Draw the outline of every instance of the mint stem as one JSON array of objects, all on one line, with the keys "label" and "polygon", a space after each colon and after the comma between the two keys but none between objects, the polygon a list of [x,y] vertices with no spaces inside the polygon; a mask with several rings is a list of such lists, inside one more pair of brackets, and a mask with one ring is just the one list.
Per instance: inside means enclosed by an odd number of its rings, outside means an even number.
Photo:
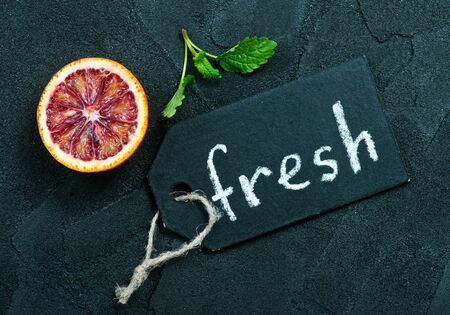
[{"label": "mint stem", "polygon": [[178,87],[180,87],[184,79],[186,73],[187,65],[188,49],[187,44],[185,41],[184,50],[184,62],[183,66],[182,73]]},{"label": "mint stem", "polygon": [[189,37],[186,29],[182,29],[182,33],[185,43],[187,43],[190,50],[193,55],[195,56],[199,53],[194,50],[194,52],[193,53],[193,48],[198,49],[196,50],[201,51],[205,52],[206,55],[212,58],[217,59],[217,56],[207,52],[202,49],[193,43],[191,39]]}]

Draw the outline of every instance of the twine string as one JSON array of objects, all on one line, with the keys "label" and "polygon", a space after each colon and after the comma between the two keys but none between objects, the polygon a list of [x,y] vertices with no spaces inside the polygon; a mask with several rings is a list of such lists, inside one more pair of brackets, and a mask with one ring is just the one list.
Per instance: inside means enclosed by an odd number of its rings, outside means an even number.
[{"label": "twine string", "polygon": [[121,286],[116,287],[115,293],[119,303],[126,304],[133,292],[137,290],[147,278],[151,270],[159,266],[172,259],[182,256],[192,249],[196,247],[200,246],[205,237],[209,234],[213,226],[217,220],[217,213],[213,204],[203,195],[197,192],[193,192],[175,197],[175,201],[180,201],[188,202],[197,201],[202,204],[209,216],[208,224],[197,236],[188,243],[185,243],[176,250],[163,252],[158,257],[150,258],[154,248],[153,246],[156,229],[156,225],[159,215],[159,210],[153,217],[149,231],[148,238],[148,242],[146,246],[146,252],[143,260],[135,269],[129,284],[125,287]]}]

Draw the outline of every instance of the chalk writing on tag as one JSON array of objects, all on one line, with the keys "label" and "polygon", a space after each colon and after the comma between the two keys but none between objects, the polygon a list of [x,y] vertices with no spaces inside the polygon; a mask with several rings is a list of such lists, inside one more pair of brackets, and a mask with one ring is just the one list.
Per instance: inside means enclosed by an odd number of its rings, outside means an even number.
[{"label": "chalk writing on tag", "polygon": [[177,190],[201,189],[223,214],[203,243],[208,248],[216,250],[336,208],[404,183],[408,180],[395,140],[382,110],[367,62],[363,59],[356,59],[313,76],[295,81],[175,125],[170,129],[163,142],[149,174],[149,181],[165,226],[183,236],[190,238],[196,235],[196,230],[206,219],[203,210],[193,206],[174,202],[170,194]]},{"label": "chalk writing on tag", "polygon": [[[361,165],[358,156],[359,145],[363,140],[366,144],[368,153],[370,158],[375,162],[378,160],[378,156],[373,139],[368,131],[364,130],[354,140],[346,121],[343,108],[341,102],[337,101],[332,107],[338,128],[340,136],[347,152],[350,165],[355,174],[361,170]],[[234,188],[230,186],[225,189],[222,186],[213,161],[214,155],[217,150],[227,153],[227,148],[225,144],[217,144],[210,150],[207,162],[210,178],[215,194],[212,198],[214,202],[220,200],[223,208],[232,222],[237,219],[235,214],[231,208],[228,198],[234,191]],[[290,183],[290,180],[301,170],[301,156],[297,153],[285,156],[281,162],[278,183],[286,189],[293,190],[299,190],[304,189],[310,185],[312,181],[308,180],[298,183]],[[260,175],[268,177],[274,173],[268,167],[258,166],[255,171],[250,180],[244,175],[239,176],[239,180],[241,188],[249,207],[255,207],[259,206],[261,202],[254,192],[255,186]],[[332,146],[323,146],[314,151],[314,164],[317,166],[327,166],[331,168],[332,172],[322,174],[321,181],[332,182],[336,177],[338,173],[338,164],[336,160],[332,159],[322,160],[321,155],[324,151],[332,151]],[[294,160],[294,167],[287,171],[287,161]]]}]

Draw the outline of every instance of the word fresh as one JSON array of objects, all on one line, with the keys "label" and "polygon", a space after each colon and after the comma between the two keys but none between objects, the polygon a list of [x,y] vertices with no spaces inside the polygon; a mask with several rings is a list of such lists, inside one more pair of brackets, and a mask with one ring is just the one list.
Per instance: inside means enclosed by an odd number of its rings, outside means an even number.
[{"label": "word fresh", "polygon": [[[358,156],[358,149],[361,143],[365,142],[369,156],[374,162],[378,161],[378,155],[371,134],[365,130],[360,132],[358,136],[354,138],[351,133],[345,118],[343,107],[339,100],[332,107],[337,126],[338,131],[346,150],[350,165],[355,175],[361,170],[361,166]],[[226,154],[228,147],[224,144],[216,144],[209,152],[207,163],[210,178],[215,194],[211,199],[215,202],[220,200],[222,206],[231,221],[238,220],[232,209],[228,198],[234,191],[233,186],[223,187],[217,172],[214,162],[214,158],[216,151],[221,151]],[[302,163],[301,156],[297,153],[293,153],[284,157],[281,162],[277,182],[286,189],[291,190],[302,190],[311,185],[311,180],[299,180],[297,175],[300,171]],[[254,189],[258,179],[262,176],[268,177],[274,175],[272,170],[264,166],[258,166],[250,179],[244,175],[239,176],[238,180],[241,188],[249,207],[257,207],[262,203],[259,197],[255,194]],[[329,172],[323,173],[321,179],[322,182],[332,182],[338,175],[338,162],[333,159],[322,159],[322,152],[332,152],[332,146],[323,146],[314,151],[313,163],[317,166],[325,166],[329,168]],[[287,164],[289,160],[293,160],[295,164],[293,168],[288,169]]]}]

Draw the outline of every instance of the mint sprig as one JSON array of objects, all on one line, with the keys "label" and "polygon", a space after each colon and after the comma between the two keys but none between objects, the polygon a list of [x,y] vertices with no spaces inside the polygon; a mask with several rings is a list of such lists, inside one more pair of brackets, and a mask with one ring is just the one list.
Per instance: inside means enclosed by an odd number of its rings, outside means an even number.
[{"label": "mint sprig", "polygon": [[195,83],[195,79],[193,75],[186,75],[188,49],[192,56],[195,67],[204,79],[211,80],[221,78],[220,71],[210,63],[209,58],[219,63],[223,70],[230,72],[235,72],[243,74],[250,73],[268,61],[274,54],[277,43],[266,37],[247,37],[227,51],[219,55],[214,55],[205,51],[193,43],[189,37],[186,30],[182,28],[182,32],[185,48],[183,70],[177,90],[163,111],[163,116],[169,118],[174,116],[178,107],[181,106],[185,97],[184,92],[187,86]]},{"label": "mint sprig", "polygon": [[184,58],[184,63],[182,73],[178,87],[175,93],[169,102],[166,106],[162,113],[163,116],[167,118],[173,117],[176,113],[177,107],[181,106],[183,101],[185,97],[184,92],[186,87],[195,83],[195,77],[192,75],[186,75],[187,63],[188,49],[185,41]]}]

